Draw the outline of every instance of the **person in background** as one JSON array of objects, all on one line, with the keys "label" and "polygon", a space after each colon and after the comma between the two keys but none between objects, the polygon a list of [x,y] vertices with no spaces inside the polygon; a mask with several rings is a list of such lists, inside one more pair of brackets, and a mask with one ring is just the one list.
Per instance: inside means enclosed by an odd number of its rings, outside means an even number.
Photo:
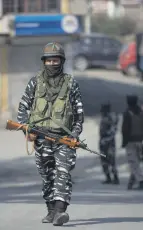
[{"label": "person in background", "polygon": [[101,111],[100,109],[101,115],[101,119],[100,123],[99,136],[100,137],[99,142],[99,147],[101,152],[106,155],[106,158],[105,158],[101,156],[101,162],[102,168],[106,178],[104,182],[103,180],[103,184],[109,184],[113,183],[114,184],[118,184],[120,183],[116,166],[116,155],[115,157],[116,152],[116,148],[115,137],[117,129],[118,120],[118,116],[115,113],[111,112],[111,105],[110,103],[106,103],[101,105]]},{"label": "person in background", "polygon": [[129,164],[130,174],[127,189],[131,190],[137,181],[138,185],[137,189],[142,190],[143,188],[143,173],[141,169],[142,148],[143,132],[143,112],[141,106],[138,105],[138,99],[137,95],[127,95],[127,106],[126,110],[123,115],[122,132],[122,137],[123,141],[122,146],[126,148],[127,159]]}]

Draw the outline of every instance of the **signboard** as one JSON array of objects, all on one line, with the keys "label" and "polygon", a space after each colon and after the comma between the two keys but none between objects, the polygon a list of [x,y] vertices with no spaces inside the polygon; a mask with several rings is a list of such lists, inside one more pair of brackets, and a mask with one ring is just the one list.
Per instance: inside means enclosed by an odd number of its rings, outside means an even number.
[{"label": "signboard", "polygon": [[72,34],[81,32],[81,28],[80,17],[72,15],[17,15],[15,18],[15,35],[18,36],[35,36],[54,35],[61,35]]},{"label": "signboard", "polygon": [[136,62],[137,66],[137,69],[141,72],[143,72],[143,33],[138,33],[136,36],[137,51],[137,64]]}]

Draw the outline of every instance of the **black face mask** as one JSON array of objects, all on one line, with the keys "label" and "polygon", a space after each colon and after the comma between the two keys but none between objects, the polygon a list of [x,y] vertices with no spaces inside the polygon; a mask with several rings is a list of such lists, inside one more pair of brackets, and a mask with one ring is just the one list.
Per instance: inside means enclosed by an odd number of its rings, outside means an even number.
[{"label": "black face mask", "polygon": [[60,65],[44,65],[44,67],[46,74],[50,77],[55,77],[60,75],[63,71],[63,63],[58,64]]}]

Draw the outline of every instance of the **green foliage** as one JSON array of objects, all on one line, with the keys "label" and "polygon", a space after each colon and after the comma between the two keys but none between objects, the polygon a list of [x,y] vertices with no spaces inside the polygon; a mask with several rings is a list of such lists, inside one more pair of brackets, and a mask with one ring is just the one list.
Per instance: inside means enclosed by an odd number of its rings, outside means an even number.
[{"label": "green foliage", "polygon": [[135,33],[136,29],[136,24],[135,20],[132,19],[127,17],[120,18],[116,18],[112,19],[105,15],[101,15],[92,16],[91,20],[92,28],[92,32],[96,32],[105,33],[111,35],[122,36]]}]

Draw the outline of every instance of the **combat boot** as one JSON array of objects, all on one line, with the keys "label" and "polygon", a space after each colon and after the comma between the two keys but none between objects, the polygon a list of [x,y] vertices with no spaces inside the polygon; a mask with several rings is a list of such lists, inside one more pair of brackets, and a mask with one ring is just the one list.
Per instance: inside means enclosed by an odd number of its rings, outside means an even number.
[{"label": "combat boot", "polygon": [[106,180],[101,183],[103,184],[111,184],[112,182],[110,175],[111,174],[107,174],[106,176]]},{"label": "combat boot", "polygon": [[53,221],[53,225],[56,226],[62,226],[63,224],[68,222],[69,220],[69,215],[65,212],[67,208],[67,203],[65,202],[60,201],[56,201],[55,206],[55,213]]},{"label": "combat boot", "polygon": [[134,184],[135,184],[136,180],[134,175],[131,175],[129,179],[129,180],[128,184],[127,189],[130,190],[132,189]]},{"label": "combat boot", "polygon": [[112,183],[118,185],[120,184],[120,182],[117,174],[114,174],[114,178]]},{"label": "combat boot", "polygon": [[55,209],[54,211],[55,205],[55,203],[46,203],[48,211],[48,212],[47,216],[42,219],[42,223],[52,223],[53,222],[55,211],[54,213]]}]

